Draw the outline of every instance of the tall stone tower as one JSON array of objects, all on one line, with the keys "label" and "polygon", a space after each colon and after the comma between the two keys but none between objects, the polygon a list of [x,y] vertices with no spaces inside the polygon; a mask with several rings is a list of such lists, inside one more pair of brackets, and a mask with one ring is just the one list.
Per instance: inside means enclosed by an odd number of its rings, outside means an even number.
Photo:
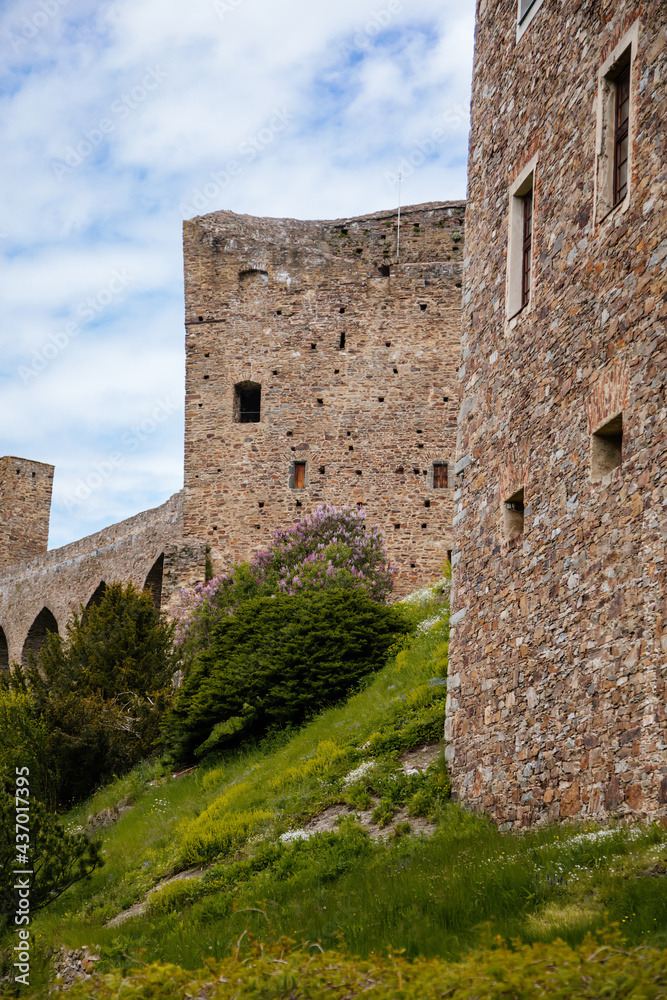
[{"label": "tall stone tower", "polygon": [[454,500],[454,595],[447,738],[455,794],[509,828],[548,818],[599,816],[628,812],[647,817],[667,814],[667,749],[665,683],[667,672],[667,407],[664,394],[667,365],[667,6],[663,0],[479,0],[472,105],[461,368],[462,406],[459,422]]},{"label": "tall stone tower", "polygon": [[54,466],[9,456],[0,458],[0,567],[4,567],[46,552],[48,540]]},{"label": "tall stone tower", "polygon": [[424,204],[403,210],[399,260],[397,211],[332,222],[261,219],[221,211],[184,223],[187,347],[184,523],[187,537],[206,539],[217,571],[266,547],[274,529],[289,526],[322,503],[365,506],[370,522],[382,527],[392,561],[399,567],[398,594],[438,577],[451,549],[452,484],[458,397],[458,364],[464,202]]}]

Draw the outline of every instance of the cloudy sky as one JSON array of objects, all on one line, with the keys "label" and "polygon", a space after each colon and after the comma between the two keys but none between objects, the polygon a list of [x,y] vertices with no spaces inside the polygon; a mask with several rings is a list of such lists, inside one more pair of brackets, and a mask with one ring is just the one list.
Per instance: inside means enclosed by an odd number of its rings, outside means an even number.
[{"label": "cloudy sky", "polygon": [[[396,206],[396,174],[403,167],[403,204],[464,197],[474,0],[339,0],[334,4],[305,0],[2,0],[0,12],[0,452],[56,465],[50,547],[58,546],[161,502],[182,486],[184,357],[181,220],[220,209],[266,216],[334,219]],[[240,166],[231,177],[226,168],[231,161]]]}]

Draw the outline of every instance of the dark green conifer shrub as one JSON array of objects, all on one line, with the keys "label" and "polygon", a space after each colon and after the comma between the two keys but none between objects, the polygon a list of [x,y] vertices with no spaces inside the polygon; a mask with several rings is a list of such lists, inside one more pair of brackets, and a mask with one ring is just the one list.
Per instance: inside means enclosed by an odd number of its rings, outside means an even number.
[{"label": "dark green conifer shrub", "polygon": [[[22,886],[29,890],[30,915],[57,899],[68,887],[86,878],[97,868],[103,865],[99,843],[92,841],[84,832],[68,832],[54,815],[38,800],[31,795],[26,799],[18,798],[19,803],[29,802],[28,810],[29,842],[25,863],[17,851],[17,797],[25,793],[25,789],[17,786],[6,770],[0,777],[0,927],[4,927],[8,921],[14,923],[18,900],[14,887],[20,877]],[[25,871],[25,876],[16,874]]]},{"label": "dark green conifer shrub", "polygon": [[[67,624],[65,638],[51,633],[39,654],[39,665],[45,681],[51,691],[76,692],[81,696],[98,695],[106,702],[130,693],[143,696],[166,687],[176,666],[173,648],[173,626],[161,616],[148,592],[139,590],[131,584],[114,583],[107,587],[99,605],[75,613]],[[34,666],[28,674],[32,688],[37,683]]]},{"label": "dark green conifer shrub", "polygon": [[161,719],[171,695],[171,677],[178,663],[173,648],[173,625],[163,619],[148,592],[115,582],[108,587],[99,605],[75,613],[67,624],[65,637],[50,633],[38,656],[24,668],[15,665],[3,685],[27,697],[26,710],[38,719],[45,734],[46,772],[43,782],[45,803],[53,809],[87,797],[99,783],[127,770],[155,749]]},{"label": "dark green conifer shrub", "polygon": [[242,604],[235,614],[218,622],[212,631],[210,645],[196,658],[167,715],[165,727],[167,748],[178,761],[187,761],[214,748],[236,743],[250,734],[257,735],[271,727],[298,724],[314,712],[343,699],[367,675],[381,668],[395,639],[409,628],[400,609],[377,604],[360,590],[333,590],[258,598]]}]

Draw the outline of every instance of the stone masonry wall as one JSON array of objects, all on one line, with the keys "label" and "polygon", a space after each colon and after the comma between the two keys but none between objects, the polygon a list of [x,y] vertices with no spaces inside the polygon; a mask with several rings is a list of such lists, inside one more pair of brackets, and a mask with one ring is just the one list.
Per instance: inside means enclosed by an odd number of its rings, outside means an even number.
[{"label": "stone masonry wall", "polygon": [[[457,379],[464,202],[418,205],[403,210],[400,263],[396,263],[397,211],[331,222],[261,219],[221,211],[184,223],[187,346],[184,533],[209,541],[216,572],[266,547],[275,528],[288,526],[325,501],[335,505],[364,504],[370,521],[383,529],[391,558],[399,567],[398,594],[439,576],[451,545],[451,489],[432,489],[432,462],[453,462],[458,394]],[[235,423],[235,385],[246,382],[261,384],[261,422]],[[290,463],[307,461],[307,488],[295,491],[290,485]]]},{"label": "stone masonry wall", "polygon": [[20,663],[26,648],[37,649],[45,634],[45,628],[62,632],[73,611],[88,603],[102,583],[131,582],[143,589],[152,568],[163,555],[161,607],[168,612],[172,609],[179,589],[203,581],[205,573],[205,543],[183,541],[182,493],[178,493],[160,507],[142,513],[78,541],[27,561],[4,567],[0,574],[0,669],[15,661]]},{"label": "stone masonry wall", "polygon": [[[662,0],[568,0],[567,4],[545,0],[517,42],[517,0],[478,0],[470,148],[459,429],[454,521],[454,599],[447,725],[448,755],[456,795],[508,827],[559,817],[667,814],[666,692],[667,662],[667,456],[665,395],[667,299],[667,7]],[[631,75],[631,176],[629,202],[607,213],[601,187],[599,72],[625,38],[636,38]],[[532,292],[529,306],[509,322],[505,310],[510,187],[535,156]],[[591,467],[594,431],[622,412],[622,465],[594,482]],[[524,532],[508,541],[503,534],[504,501],[524,487]]]},{"label": "stone masonry wall", "polygon": [[54,470],[53,466],[14,457],[8,456],[0,458],[0,567],[46,552],[48,540],[50,509]]}]

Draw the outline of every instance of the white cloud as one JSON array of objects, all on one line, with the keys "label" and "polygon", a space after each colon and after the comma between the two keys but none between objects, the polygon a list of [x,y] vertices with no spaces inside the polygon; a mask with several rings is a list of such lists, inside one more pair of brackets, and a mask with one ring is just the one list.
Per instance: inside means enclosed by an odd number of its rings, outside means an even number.
[{"label": "white cloud", "polygon": [[[193,197],[234,158],[241,172],[206,202],[204,212],[224,208],[260,215],[318,218],[349,216],[394,206],[397,192],[386,177],[439,127],[447,133],[419,168],[405,173],[403,203],[464,197],[474,0],[341,0],[335,5],[314,5],[302,0],[106,0],[6,0],[0,15],[4,62],[0,69],[0,190],[0,335],[3,348],[0,369],[0,451],[57,464],[51,543],[62,543],[167,498],[182,483],[183,330],[181,220]],[[79,507],[67,510],[62,498],[161,397],[175,399],[179,409]],[[19,369],[32,365],[70,321],[79,330],[36,376],[22,379]],[[277,109],[290,120],[252,155],[247,142],[271,126]],[[132,280],[108,297],[114,272],[131,274]],[[99,304],[86,317],[85,302]]]}]

